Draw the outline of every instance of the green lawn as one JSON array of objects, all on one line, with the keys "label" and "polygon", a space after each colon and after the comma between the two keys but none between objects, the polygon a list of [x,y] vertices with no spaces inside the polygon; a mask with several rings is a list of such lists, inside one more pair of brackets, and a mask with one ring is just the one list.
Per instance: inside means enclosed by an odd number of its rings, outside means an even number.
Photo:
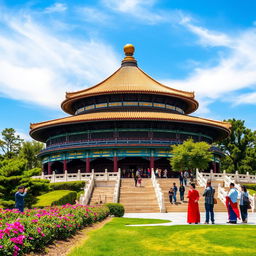
[{"label": "green lawn", "polygon": [[130,227],[125,225],[130,224],[141,224],[163,222],[159,220],[131,219],[127,218],[114,218],[111,222],[107,223],[103,228],[89,232],[89,238],[79,247],[74,248],[68,256],[128,256],[165,256],[173,255],[186,256],[191,255],[195,256],[204,255],[256,255],[256,248],[255,244],[256,238],[256,226],[236,225],[238,226],[224,225],[223,226],[217,225],[200,225],[166,226],[144,227]]},{"label": "green lawn", "polygon": [[256,191],[252,189],[246,189],[249,191],[250,195],[256,194]]}]

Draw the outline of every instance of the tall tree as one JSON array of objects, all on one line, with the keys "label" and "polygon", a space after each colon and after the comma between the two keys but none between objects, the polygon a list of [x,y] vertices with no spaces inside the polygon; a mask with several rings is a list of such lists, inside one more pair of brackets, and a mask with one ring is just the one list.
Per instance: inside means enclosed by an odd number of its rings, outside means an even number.
[{"label": "tall tree", "polygon": [[38,158],[37,156],[44,146],[44,144],[36,141],[31,141],[33,142],[26,141],[28,142],[23,142],[20,151],[20,157],[21,157],[27,160],[27,169],[38,168],[36,167],[40,168],[41,166],[41,162]]},{"label": "tall tree", "polygon": [[246,127],[243,120],[230,119],[225,121],[231,122],[232,127],[230,136],[218,143],[220,148],[226,155],[222,160],[222,169],[224,169],[228,172],[232,172],[237,171],[244,173],[247,171],[251,171],[252,172],[255,167],[255,161],[256,153],[255,149],[256,139],[256,133],[250,129]]},{"label": "tall tree", "polygon": [[0,141],[0,147],[2,150],[4,154],[4,157],[8,158],[12,158],[16,156],[19,152],[21,145],[22,141],[23,143],[23,139],[21,139],[19,135],[16,135],[16,133],[15,129],[11,128],[6,128],[1,132],[2,138]]},{"label": "tall tree", "polygon": [[172,146],[171,152],[172,156],[170,160],[173,170],[177,171],[181,171],[186,169],[191,170],[195,170],[196,168],[201,169],[206,169],[213,156],[211,152],[210,151],[210,145],[205,142],[195,142],[194,143],[192,139],[189,139],[182,144],[180,145],[176,145]]}]

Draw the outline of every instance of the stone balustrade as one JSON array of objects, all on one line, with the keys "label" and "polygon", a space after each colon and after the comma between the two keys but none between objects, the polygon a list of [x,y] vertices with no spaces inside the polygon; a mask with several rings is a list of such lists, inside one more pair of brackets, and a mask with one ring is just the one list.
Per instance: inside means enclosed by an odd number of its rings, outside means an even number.
[{"label": "stone balustrade", "polygon": [[151,170],[151,179],[153,187],[155,191],[156,196],[160,211],[161,213],[166,212],[166,210],[165,206],[163,193],[157,179],[156,178],[155,173],[153,167]]}]

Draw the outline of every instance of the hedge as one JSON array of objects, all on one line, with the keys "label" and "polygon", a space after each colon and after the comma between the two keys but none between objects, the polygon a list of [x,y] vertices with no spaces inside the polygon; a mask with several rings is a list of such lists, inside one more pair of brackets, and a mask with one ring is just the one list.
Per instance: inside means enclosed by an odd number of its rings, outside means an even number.
[{"label": "hedge", "polygon": [[108,207],[104,206],[91,207],[79,205],[68,205],[50,207],[39,209],[26,210],[22,215],[16,210],[0,210],[1,227],[0,232],[0,255],[3,256],[31,255],[30,252],[36,252],[40,251],[40,255],[46,255],[48,252],[43,250],[47,245],[52,243],[57,240],[65,240],[75,234],[79,230],[98,221],[105,219],[109,213]]},{"label": "hedge", "polygon": [[255,190],[255,194],[256,192],[256,184],[242,184],[248,189]]},{"label": "hedge", "polygon": [[77,197],[77,193],[75,191],[63,190],[58,190],[56,191],[52,191],[50,192],[37,197],[37,203],[32,206],[35,208],[42,208],[48,206],[61,205],[68,204],[66,203],[74,204]]},{"label": "hedge", "polygon": [[125,209],[124,211],[124,206],[122,204],[116,203],[108,203],[105,205],[109,208],[110,212],[110,215],[114,215],[116,217],[122,217],[124,215]]},{"label": "hedge", "polygon": [[50,190],[70,190],[74,191],[79,192],[83,189],[84,189],[85,185],[85,181],[72,181],[70,182],[65,182],[51,183],[49,184],[50,188]]}]

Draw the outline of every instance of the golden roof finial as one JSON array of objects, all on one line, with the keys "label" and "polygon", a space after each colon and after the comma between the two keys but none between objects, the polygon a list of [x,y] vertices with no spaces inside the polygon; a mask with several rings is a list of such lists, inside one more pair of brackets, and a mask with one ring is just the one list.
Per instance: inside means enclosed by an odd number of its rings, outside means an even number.
[{"label": "golden roof finial", "polygon": [[135,47],[131,44],[126,44],[124,47],[124,52],[126,56],[122,61],[122,66],[137,66],[137,62],[133,56],[135,49]]}]

